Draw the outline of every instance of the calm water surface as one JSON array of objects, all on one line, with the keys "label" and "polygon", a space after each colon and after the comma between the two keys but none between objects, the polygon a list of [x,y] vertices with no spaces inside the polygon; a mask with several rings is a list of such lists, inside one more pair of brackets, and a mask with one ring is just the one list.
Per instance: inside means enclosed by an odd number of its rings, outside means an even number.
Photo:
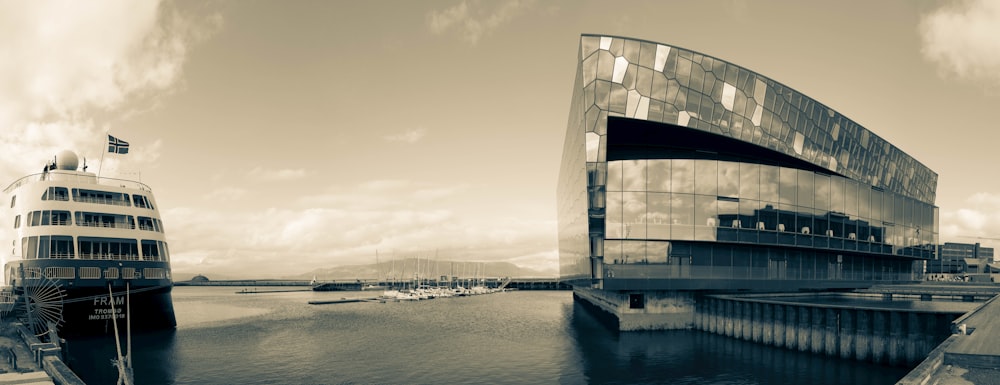
[{"label": "calm water surface", "polygon": [[[613,333],[573,301],[569,291],[521,291],[416,302],[309,305],[310,300],[369,296],[370,292],[300,292],[253,294],[236,294],[242,287],[175,287],[173,294],[178,326],[174,331],[137,335],[133,340],[135,379],[137,384],[439,384],[443,383],[540,384],[627,384],[650,383],[693,384],[892,384],[907,373],[908,369],[884,367],[764,346],[697,331]],[[115,357],[114,340],[110,337],[70,340],[68,362],[88,384],[112,384],[118,379],[110,361]]]}]

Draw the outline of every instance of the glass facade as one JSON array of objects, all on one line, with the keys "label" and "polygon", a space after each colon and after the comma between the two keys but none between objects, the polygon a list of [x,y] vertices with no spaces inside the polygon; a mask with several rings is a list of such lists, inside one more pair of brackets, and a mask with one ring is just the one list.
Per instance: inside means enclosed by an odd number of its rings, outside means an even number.
[{"label": "glass facade", "polygon": [[673,287],[669,280],[712,278],[722,280],[833,280],[856,281],[921,279],[924,261],[934,258],[938,224],[934,197],[938,175],[895,147],[831,109],[772,80],[716,58],[661,44],[618,37],[583,35],[558,187],[561,278],[575,283],[630,288],[628,281],[642,280],[643,288]]}]

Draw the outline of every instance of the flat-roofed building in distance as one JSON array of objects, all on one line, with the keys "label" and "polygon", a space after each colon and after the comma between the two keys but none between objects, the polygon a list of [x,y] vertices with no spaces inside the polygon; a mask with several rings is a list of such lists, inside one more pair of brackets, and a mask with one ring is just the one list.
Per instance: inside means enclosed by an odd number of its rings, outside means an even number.
[{"label": "flat-roofed building in distance", "polygon": [[[937,174],[890,143],[836,111],[772,79],[711,56],[665,44],[614,36],[582,35],[557,191],[560,277],[574,286],[575,297],[615,315],[621,330],[691,327],[697,293],[717,291],[785,291],[855,289],[877,284],[922,281],[927,261],[934,259],[938,236],[938,210],[935,203]],[[865,84],[857,84],[857,93],[865,92]]]},{"label": "flat-roofed building in distance", "polygon": [[927,270],[927,274],[986,274],[991,273],[990,264],[994,262],[994,249],[990,247],[984,247],[977,243],[972,244],[964,243],[945,242],[938,247],[938,260],[928,263]]}]

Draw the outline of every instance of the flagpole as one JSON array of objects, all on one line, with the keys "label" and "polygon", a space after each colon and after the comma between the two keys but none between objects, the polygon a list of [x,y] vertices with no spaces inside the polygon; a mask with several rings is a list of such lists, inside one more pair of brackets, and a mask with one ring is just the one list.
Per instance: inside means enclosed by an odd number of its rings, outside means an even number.
[{"label": "flagpole", "polygon": [[[102,147],[101,155],[102,154],[97,175],[97,179],[99,180],[101,172],[103,167],[103,163],[104,157],[107,152],[106,148],[108,143],[104,143],[106,144]],[[106,134],[103,142],[107,142],[110,129],[106,130]]]}]

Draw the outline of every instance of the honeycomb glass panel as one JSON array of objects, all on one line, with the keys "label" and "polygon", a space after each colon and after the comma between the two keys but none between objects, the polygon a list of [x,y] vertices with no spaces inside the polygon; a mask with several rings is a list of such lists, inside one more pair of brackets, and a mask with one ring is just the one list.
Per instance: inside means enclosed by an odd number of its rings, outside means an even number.
[{"label": "honeycomb glass panel", "polygon": [[612,78],[612,82],[617,83],[622,83],[629,65],[629,62],[623,57],[618,57],[614,59],[614,64]]},{"label": "honeycomb glass panel", "polygon": [[597,79],[608,81],[611,81],[613,77],[615,66],[615,60],[614,56],[607,51],[598,51],[598,70]]},{"label": "honeycomb glass panel", "polygon": [[592,55],[583,60],[583,69],[584,85],[589,84],[597,78],[598,56],[600,55]]},{"label": "honeycomb glass panel", "polygon": [[597,162],[600,139],[600,136],[593,132],[587,132],[586,135],[586,140],[587,162]]},{"label": "honeycomb glass panel", "polygon": [[679,58],[677,61],[677,65],[675,73],[675,76],[679,84],[683,87],[688,87],[690,78],[692,63],[687,59]]},{"label": "honeycomb glass panel", "polygon": [[621,84],[611,84],[611,90],[609,106],[609,111],[614,113],[625,114],[626,110],[628,96],[628,92]]},{"label": "honeycomb glass panel", "polygon": [[656,57],[656,53],[657,49],[655,43],[644,42],[640,42],[639,65],[648,69],[653,69]]},{"label": "honeycomb glass panel", "polygon": [[670,47],[658,44],[656,48],[656,55],[653,69],[657,71],[663,71],[670,51]]},{"label": "honeycomb glass panel", "polygon": [[595,84],[595,105],[601,109],[605,111],[609,109],[610,92],[611,88],[611,83],[604,81],[599,80]]}]

